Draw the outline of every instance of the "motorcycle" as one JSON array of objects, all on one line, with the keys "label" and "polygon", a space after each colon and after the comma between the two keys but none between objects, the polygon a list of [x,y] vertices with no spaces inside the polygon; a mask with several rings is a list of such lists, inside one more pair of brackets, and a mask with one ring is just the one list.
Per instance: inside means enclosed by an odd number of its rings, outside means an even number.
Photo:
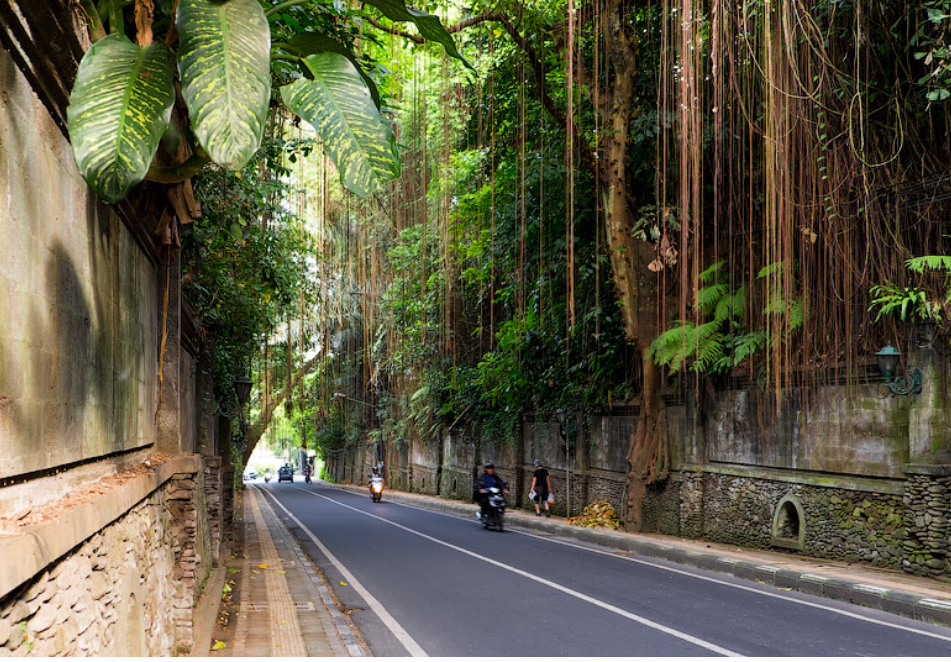
[{"label": "motorcycle", "polygon": [[303,471],[305,483],[310,484],[311,482],[311,470],[309,466],[305,466]]},{"label": "motorcycle", "polygon": [[270,469],[269,469],[265,471],[264,475],[264,479],[266,483],[269,483],[271,479],[272,475]]},{"label": "motorcycle", "polygon": [[484,511],[480,510],[478,516],[482,522],[483,528],[488,529],[492,527],[496,528],[500,532],[504,530],[504,515],[506,504],[503,491],[495,486],[487,489],[487,502]]},{"label": "motorcycle", "polygon": [[373,502],[379,502],[382,500],[383,486],[383,481],[382,477],[375,477],[377,476],[371,478],[369,485],[370,496]]}]

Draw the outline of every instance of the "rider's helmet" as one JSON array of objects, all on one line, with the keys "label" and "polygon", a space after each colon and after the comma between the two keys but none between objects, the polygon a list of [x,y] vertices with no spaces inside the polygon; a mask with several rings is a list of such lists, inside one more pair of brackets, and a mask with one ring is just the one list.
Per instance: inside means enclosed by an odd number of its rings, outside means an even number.
[{"label": "rider's helmet", "polygon": [[485,464],[484,467],[486,470],[495,468],[495,466],[493,463],[489,462]]}]

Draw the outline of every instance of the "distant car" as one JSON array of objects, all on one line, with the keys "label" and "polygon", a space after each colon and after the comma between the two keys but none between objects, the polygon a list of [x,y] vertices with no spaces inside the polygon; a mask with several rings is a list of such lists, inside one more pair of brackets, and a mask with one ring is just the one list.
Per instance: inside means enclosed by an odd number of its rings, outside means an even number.
[{"label": "distant car", "polygon": [[278,483],[286,481],[294,483],[293,476],[293,468],[289,466],[284,466],[279,468],[278,473]]},{"label": "distant car", "polygon": [[256,472],[252,470],[245,471],[243,477],[245,481],[256,480],[257,476]]}]

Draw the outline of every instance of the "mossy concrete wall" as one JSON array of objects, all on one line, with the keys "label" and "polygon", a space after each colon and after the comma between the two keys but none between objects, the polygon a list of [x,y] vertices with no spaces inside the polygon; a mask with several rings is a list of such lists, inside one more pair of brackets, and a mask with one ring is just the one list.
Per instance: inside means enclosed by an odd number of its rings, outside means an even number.
[{"label": "mossy concrete wall", "polygon": [[155,438],[157,328],[156,270],[113,210],[100,202],[81,179],[74,164],[71,147],[6,52],[0,50],[0,197],[5,212],[0,215],[0,324],[0,480],[150,445]]},{"label": "mossy concrete wall", "polygon": [[[4,211],[0,216],[0,400],[0,655],[171,654],[191,647],[191,614],[200,586],[228,540],[230,468],[226,458],[196,456],[198,428],[208,429],[208,421],[199,421],[194,342],[189,355],[179,329],[168,339],[166,361],[174,357],[176,391],[161,404],[174,429],[174,442],[159,448],[157,431],[159,342],[163,319],[160,303],[165,281],[152,234],[156,219],[126,201],[119,211],[101,203],[78,175],[64,127],[65,96],[83,51],[82,11],[75,3],[19,3],[0,25],[0,192]],[[176,277],[172,278],[170,318],[181,320]]]}]

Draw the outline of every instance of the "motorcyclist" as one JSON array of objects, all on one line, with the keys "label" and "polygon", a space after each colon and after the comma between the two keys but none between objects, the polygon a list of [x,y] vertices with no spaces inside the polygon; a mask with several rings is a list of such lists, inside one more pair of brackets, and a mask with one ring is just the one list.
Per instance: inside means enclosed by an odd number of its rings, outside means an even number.
[{"label": "motorcyclist", "polygon": [[474,495],[475,501],[480,505],[479,518],[481,519],[485,513],[488,502],[488,490],[493,487],[500,489],[504,492],[508,491],[507,485],[495,472],[495,467],[493,463],[489,462],[484,465],[484,472],[476,481],[474,487]]},{"label": "motorcyclist", "polygon": [[383,479],[378,466],[373,466],[371,472],[369,479],[369,486],[376,482],[382,482]]}]

